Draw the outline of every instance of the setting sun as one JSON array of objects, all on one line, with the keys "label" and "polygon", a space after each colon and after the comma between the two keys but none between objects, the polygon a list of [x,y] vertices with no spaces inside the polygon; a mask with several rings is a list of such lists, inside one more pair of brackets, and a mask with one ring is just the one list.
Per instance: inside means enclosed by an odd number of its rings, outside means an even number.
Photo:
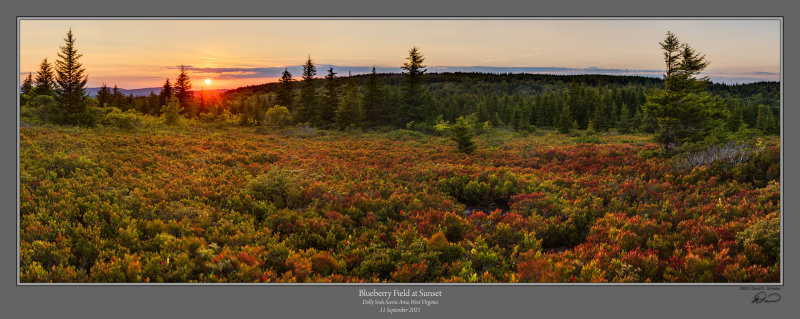
[{"label": "setting sun", "polygon": [[205,85],[211,85],[212,81],[211,79],[205,79]]}]

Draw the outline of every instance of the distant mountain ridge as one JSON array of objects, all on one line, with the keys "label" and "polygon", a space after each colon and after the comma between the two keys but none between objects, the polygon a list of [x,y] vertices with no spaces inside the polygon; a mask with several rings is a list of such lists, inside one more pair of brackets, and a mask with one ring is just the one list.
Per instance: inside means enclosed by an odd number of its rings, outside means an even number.
[{"label": "distant mountain ridge", "polygon": [[[132,94],[134,96],[149,96],[151,92],[157,95],[161,92],[162,87],[156,87],[152,88],[148,88],[130,89],[117,88],[123,95],[127,96]],[[86,91],[88,95],[95,98],[101,87],[95,87],[93,88],[87,88]],[[227,89],[218,89],[216,90],[205,90],[212,92],[219,92],[219,93],[227,91]],[[108,88],[113,91],[113,86],[112,88]]]}]

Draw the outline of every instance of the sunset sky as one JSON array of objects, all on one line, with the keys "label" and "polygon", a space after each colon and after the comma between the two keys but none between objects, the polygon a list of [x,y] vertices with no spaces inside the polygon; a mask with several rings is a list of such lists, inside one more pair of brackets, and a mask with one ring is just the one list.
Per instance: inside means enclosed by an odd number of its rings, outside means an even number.
[{"label": "sunset sky", "polygon": [[[130,89],[161,86],[166,78],[175,79],[178,65],[189,65],[194,89],[230,88],[273,81],[287,65],[295,77],[299,77],[299,67],[310,53],[317,66],[318,76],[323,76],[328,65],[334,65],[338,74],[362,73],[374,64],[380,71],[393,72],[403,63],[409,49],[414,45],[421,49],[431,72],[447,70],[478,70],[473,66],[512,67],[569,68],[563,73],[606,73],[659,75],[664,67],[659,43],[670,29],[680,39],[706,55],[711,62],[707,70],[713,81],[730,83],[780,79],[780,21],[776,19],[740,20],[48,20],[22,19],[20,23],[20,77],[36,71],[42,59],[54,60],[68,29],[72,29],[77,39],[76,45],[89,75],[88,87],[97,87],[104,83]],[[205,78],[211,80],[210,86],[204,83]]]}]

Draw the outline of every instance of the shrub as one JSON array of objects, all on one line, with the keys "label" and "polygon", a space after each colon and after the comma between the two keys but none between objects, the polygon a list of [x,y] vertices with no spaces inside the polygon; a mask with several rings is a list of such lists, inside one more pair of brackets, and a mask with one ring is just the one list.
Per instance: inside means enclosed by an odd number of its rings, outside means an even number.
[{"label": "shrub", "polygon": [[141,126],[143,122],[142,115],[136,113],[136,111],[131,110],[123,112],[119,109],[113,106],[110,111],[105,114],[100,121],[102,125],[117,127],[124,130],[131,131]]},{"label": "shrub", "polygon": [[552,264],[547,259],[541,252],[530,250],[530,251],[520,254],[519,261],[517,264],[517,276],[521,282],[556,282],[559,280],[558,275],[553,268]]},{"label": "shrub", "polygon": [[338,268],[338,264],[336,260],[327,252],[322,251],[316,254],[311,258],[312,268],[314,272],[323,275],[328,275]]},{"label": "shrub", "polygon": [[267,125],[271,127],[281,129],[289,125],[291,121],[291,116],[287,107],[278,105],[276,105],[266,110],[266,115]]},{"label": "shrub", "polygon": [[466,154],[470,154],[475,150],[476,146],[473,140],[474,133],[468,124],[464,117],[459,117],[454,125],[450,128],[451,134],[450,139],[457,143],[458,151]]},{"label": "shrub", "polygon": [[198,115],[197,120],[203,123],[214,123],[217,119],[217,115],[212,112],[203,112]]},{"label": "shrub", "polygon": [[91,160],[85,157],[74,154],[67,156],[63,156],[57,155],[52,158],[47,165],[48,169],[54,171],[60,177],[71,177],[77,169],[87,170],[96,167],[96,164]]},{"label": "shrub", "polygon": [[250,181],[247,186],[246,193],[257,200],[262,200],[271,202],[278,208],[285,208],[283,207],[295,208],[304,206],[307,202],[301,193],[302,189],[302,185],[300,185],[300,177],[296,171],[281,169],[272,169],[265,174],[259,175]]},{"label": "shrub", "polygon": [[385,138],[392,140],[399,141],[418,140],[423,138],[425,135],[417,131],[408,130],[404,129],[397,129],[384,134]]},{"label": "shrub", "polygon": [[596,134],[592,134],[588,133],[574,139],[575,144],[576,143],[583,143],[598,144],[602,144],[603,140],[599,138]]},{"label": "shrub", "polygon": [[163,115],[166,125],[177,125],[181,116],[179,115],[183,110],[178,99],[179,98],[172,96],[166,105],[162,106],[161,111]]},{"label": "shrub", "polygon": [[[743,246],[750,259],[763,264],[771,264],[779,260],[780,256],[780,220],[777,215],[773,215],[759,220],[744,230],[736,234],[736,238],[739,244]],[[755,245],[758,247],[750,247]]]}]

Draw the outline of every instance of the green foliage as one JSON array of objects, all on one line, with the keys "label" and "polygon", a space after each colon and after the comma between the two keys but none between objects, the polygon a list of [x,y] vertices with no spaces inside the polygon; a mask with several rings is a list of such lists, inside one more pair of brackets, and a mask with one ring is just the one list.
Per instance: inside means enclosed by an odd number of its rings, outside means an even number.
[{"label": "green foliage", "polygon": [[624,134],[628,134],[632,132],[634,127],[634,120],[630,117],[628,107],[624,104],[621,105],[620,112],[619,123],[618,127],[619,133]]},{"label": "green foliage", "polygon": [[755,261],[764,264],[771,264],[780,260],[780,219],[775,214],[766,218],[761,219],[757,221],[744,230],[736,234],[736,238],[738,243],[743,246],[749,257]]},{"label": "green foliage", "polygon": [[291,116],[287,107],[279,105],[275,105],[266,111],[267,126],[268,125],[272,127],[280,129],[284,128],[290,124],[291,120]]},{"label": "green foliage", "polygon": [[385,138],[392,140],[399,141],[417,140],[422,139],[425,135],[417,131],[400,129],[388,132],[384,134]]},{"label": "green foliage", "polygon": [[288,70],[288,68],[285,68],[279,81],[279,88],[277,94],[277,103],[286,107],[291,108],[294,104],[294,100],[295,96],[294,91],[294,82],[291,74]]},{"label": "green foliage", "polygon": [[557,121],[557,127],[559,131],[564,134],[568,133],[577,127],[577,121],[573,120],[569,105],[565,103],[562,108]]},{"label": "green foliage", "polygon": [[384,87],[375,67],[373,66],[372,71],[368,78],[364,88],[363,100],[361,104],[364,110],[364,118],[368,126],[373,126],[387,121],[386,106],[386,96]]},{"label": "green foliage", "polygon": [[450,129],[450,139],[456,142],[458,151],[463,153],[468,154],[472,153],[477,147],[474,141],[473,142],[474,133],[472,129],[468,124],[464,117],[459,117],[454,125]]},{"label": "green foliage", "polygon": [[758,113],[756,123],[756,128],[760,130],[765,134],[776,134],[776,135],[780,133],[780,124],[778,120],[776,120],[774,115],[770,107],[762,104],[758,105]]},{"label": "green foliage", "polygon": [[252,179],[247,185],[245,193],[256,200],[269,202],[279,209],[282,208],[293,208],[304,207],[307,203],[303,193],[303,186],[300,179],[299,172],[285,169],[272,169],[265,174],[259,175]]},{"label": "green foliage", "polygon": [[575,144],[576,143],[581,143],[600,144],[605,142],[595,134],[593,133],[588,133],[587,131],[587,133],[580,136],[574,139]]},{"label": "green foliage", "polygon": [[330,66],[323,85],[322,101],[319,108],[315,115],[314,124],[319,127],[326,128],[331,128],[333,123],[334,123],[336,110],[338,109],[341,97],[341,90],[339,81],[335,76],[337,73],[333,71],[333,67]]},{"label": "green foliage", "polygon": [[780,274],[776,240],[780,234],[780,154],[777,137],[766,138],[748,162],[720,171],[716,163],[676,171],[671,160],[638,158],[637,151],[659,149],[654,143],[640,143],[647,136],[624,136],[629,143],[609,135],[607,143],[575,145],[567,135],[550,133],[528,139],[505,134],[503,148],[468,158],[454,153],[438,137],[422,135],[412,140],[391,140],[380,134],[286,135],[284,131],[253,134],[251,128],[231,127],[219,132],[213,124],[187,119],[190,124],[177,129],[148,124],[152,117],[141,115],[149,129],[131,134],[121,130],[29,125],[20,127],[20,279],[26,282],[377,282],[389,281],[476,282],[778,282]]},{"label": "green foliage", "polygon": [[169,79],[166,79],[164,84],[158,96],[158,105],[166,105],[170,100],[173,95],[173,88],[169,81]]},{"label": "green foliage", "polygon": [[665,89],[655,91],[647,97],[647,102],[644,106],[647,116],[655,122],[657,128],[655,140],[660,143],[666,153],[672,153],[676,148],[705,140],[713,128],[723,125],[723,119],[727,118],[726,111],[720,107],[719,100],[707,92],[703,92],[707,82],[707,78],[695,78],[707,65],[706,59],[689,46],[680,43],[674,34],[668,31],[667,38],[661,44],[664,51],[667,73],[665,80]]},{"label": "green foliage", "polygon": [[166,125],[177,125],[181,117],[180,113],[181,113],[183,109],[180,105],[179,99],[175,95],[168,100],[168,102],[166,105],[162,106],[161,111]]},{"label": "green foliage", "polygon": [[303,74],[300,88],[298,106],[295,112],[295,118],[299,123],[316,121],[315,116],[318,110],[317,107],[317,90],[314,77],[316,74],[316,68],[309,54],[309,56],[303,67]]},{"label": "green foliage", "polygon": [[345,90],[345,95],[343,100],[338,107],[335,114],[335,120],[339,129],[343,129],[356,127],[360,127],[362,124],[364,115],[364,111],[359,96],[358,89],[352,77],[348,77],[348,81]]},{"label": "green foliage", "polygon": [[112,107],[110,112],[105,113],[103,117],[99,122],[104,125],[116,127],[124,130],[131,131],[135,130],[142,126],[143,122],[142,115],[136,111],[130,110],[123,112],[119,108]]}]

